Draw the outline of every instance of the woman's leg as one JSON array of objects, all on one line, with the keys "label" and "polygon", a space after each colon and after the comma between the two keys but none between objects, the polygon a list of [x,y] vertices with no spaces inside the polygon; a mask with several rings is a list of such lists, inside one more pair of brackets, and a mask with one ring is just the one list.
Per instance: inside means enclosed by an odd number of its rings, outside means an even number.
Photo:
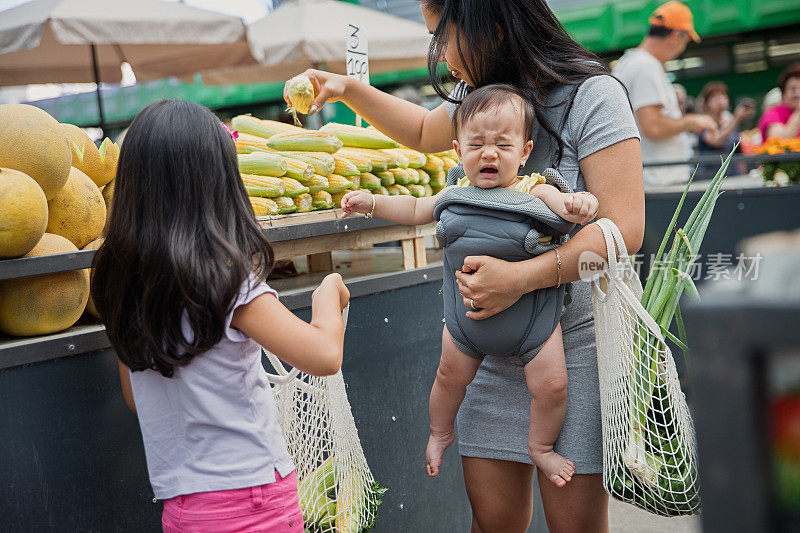
[{"label": "woman's leg", "polygon": [[605,533],[609,531],[608,518],[608,495],[602,485],[602,474],[582,474],[574,475],[571,481],[563,487],[558,487],[549,481],[544,473],[540,469],[537,474],[541,496],[548,528],[551,533]]},{"label": "woman's leg", "polygon": [[467,355],[457,348],[446,327],[443,328],[441,357],[435,380],[429,397],[429,413],[430,435],[426,450],[426,461],[428,476],[437,476],[444,451],[454,442],[454,423],[459,408],[465,396],[466,388],[474,378],[482,360]]},{"label": "woman's leg", "polygon": [[556,485],[560,487],[569,482],[574,472],[574,464],[554,451],[553,445],[562,427],[566,409],[567,387],[567,372],[560,323],[556,328],[535,357],[525,365],[524,370],[528,387],[532,397],[530,409],[530,422],[528,440],[528,451],[531,458],[538,467],[546,473],[546,477]]},{"label": "woman's leg", "polygon": [[533,465],[509,461],[469,457],[462,457],[463,469],[467,493],[472,509],[473,517],[471,533],[525,533],[529,527],[533,510]]}]

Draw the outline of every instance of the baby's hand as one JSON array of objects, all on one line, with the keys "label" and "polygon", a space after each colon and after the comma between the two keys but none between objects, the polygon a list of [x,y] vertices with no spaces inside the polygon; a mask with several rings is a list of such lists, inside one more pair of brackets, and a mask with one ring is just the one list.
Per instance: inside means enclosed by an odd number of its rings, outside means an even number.
[{"label": "baby's hand", "polygon": [[561,216],[568,221],[584,225],[592,221],[596,216],[599,205],[597,198],[589,192],[579,192],[565,195],[564,210]]},{"label": "baby's hand", "polygon": [[341,198],[341,207],[344,212],[340,218],[344,218],[353,213],[357,213],[366,214],[372,212],[374,205],[374,199],[371,194],[363,191],[351,191]]}]

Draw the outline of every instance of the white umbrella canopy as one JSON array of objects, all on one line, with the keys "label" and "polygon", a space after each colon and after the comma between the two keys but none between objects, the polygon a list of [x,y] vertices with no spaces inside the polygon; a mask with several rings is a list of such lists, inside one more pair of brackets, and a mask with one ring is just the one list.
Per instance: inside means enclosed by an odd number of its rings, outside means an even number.
[{"label": "white umbrella canopy", "polygon": [[265,17],[249,25],[247,32],[252,53],[259,61],[258,65],[213,70],[202,74],[203,81],[208,84],[251,83],[284,80],[308,68],[322,68],[331,72],[345,74],[345,52],[348,34],[347,24],[352,23],[364,28],[368,37],[369,67],[371,73],[425,67],[431,37],[425,25],[413,21],[349,3],[332,0],[295,0],[283,4]]},{"label": "white umbrella canopy", "polygon": [[150,0],[111,1],[107,0],[34,0],[0,13],[0,86],[38,83],[119,82],[121,78],[121,62],[129,62],[138,80],[150,80],[175,75],[185,75],[209,68],[247,64],[255,61],[249,50],[244,22],[238,18],[191,7],[179,3]]}]

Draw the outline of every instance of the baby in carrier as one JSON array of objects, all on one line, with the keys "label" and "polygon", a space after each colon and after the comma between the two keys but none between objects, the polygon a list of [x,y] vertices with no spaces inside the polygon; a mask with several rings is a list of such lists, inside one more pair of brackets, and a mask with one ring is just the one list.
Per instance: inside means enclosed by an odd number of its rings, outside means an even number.
[{"label": "baby in carrier", "polygon": [[559,320],[564,306],[565,285],[531,291],[503,312],[479,321],[465,315],[479,309],[474,302],[460,296],[454,271],[461,270],[465,256],[486,255],[510,261],[521,261],[549,252],[560,266],[557,246],[564,243],[575,223],[585,224],[594,218],[599,202],[591,193],[573,193],[558,173],[549,169],[543,175],[517,176],[533,148],[534,110],[511,85],[487,85],[466,96],[453,117],[455,135],[454,147],[460,158],[465,176],[433,197],[377,196],[360,190],[349,193],[341,199],[345,215],[355,212],[372,215],[401,224],[418,225],[438,220],[437,237],[444,250],[444,317],[441,359],[429,401],[430,435],[426,453],[428,475],[437,476],[444,450],[454,441],[454,422],[458,410],[484,356],[519,357],[532,398],[527,452],[533,461],[558,487],[566,484],[574,473],[574,464],[552,450],[563,422],[566,405],[567,374]]}]

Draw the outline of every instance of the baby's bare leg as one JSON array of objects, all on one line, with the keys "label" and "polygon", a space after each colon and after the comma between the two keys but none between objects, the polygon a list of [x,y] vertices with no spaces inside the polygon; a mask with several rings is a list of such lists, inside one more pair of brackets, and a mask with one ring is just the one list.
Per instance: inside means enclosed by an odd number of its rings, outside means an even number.
[{"label": "baby's bare leg", "polygon": [[532,397],[530,412],[530,422],[528,442],[529,456],[556,486],[564,486],[571,478],[574,473],[574,464],[553,451],[553,445],[560,431],[564,419],[566,407],[567,375],[560,323],[539,352],[524,368],[527,384]]},{"label": "baby's bare leg", "polygon": [[456,347],[445,326],[442,337],[442,352],[440,362],[430,396],[429,407],[430,436],[426,451],[426,459],[428,474],[432,477],[437,475],[441,464],[441,459],[446,448],[450,446],[454,440],[454,422],[459,408],[465,396],[466,388],[475,376],[481,361],[464,353]]}]

